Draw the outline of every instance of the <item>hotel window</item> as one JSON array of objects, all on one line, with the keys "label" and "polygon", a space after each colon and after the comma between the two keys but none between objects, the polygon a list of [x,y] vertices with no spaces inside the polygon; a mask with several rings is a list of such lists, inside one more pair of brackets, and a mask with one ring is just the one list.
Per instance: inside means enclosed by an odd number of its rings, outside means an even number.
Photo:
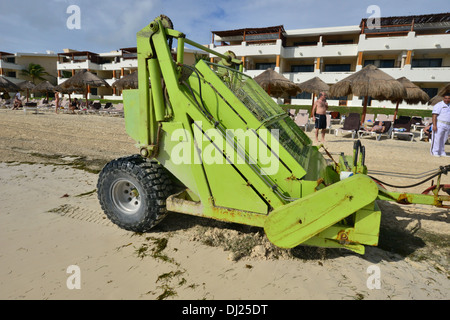
[{"label": "hotel window", "polygon": [[432,59],[414,59],[413,58],[411,67],[421,68],[425,68],[430,67],[428,68],[437,67],[441,67],[442,65],[442,59],[440,58],[434,58]]},{"label": "hotel window", "polygon": [[395,62],[395,60],[393,59],[385,59],[383,60],[365,60],[364,65],[365,66],[371,64],[377,67],[378,68],[394,68]]},{"label": "hotel window", "polygon": [[255,63],[255,69],[258,70],[265,70],[270,68],[275,69],[276,65],[275,63]]},{"label": "hotel window", "polygon": [[314,72],[314,65],[292,65],[291,68],[291,72]]},{"label": "hotel window", "polygon": [[438,91],[438,88],[420,88],[427,93],[430,98],[432,98],[437,95]]},{"label": "hotel window", "polygon": [[70,71],[62,70],[61,73],[62,78],[68,78],[72,77],[72,72]]},{"label": "hotel window", "polygon": [[293,46],[317,46],[317,42],[319,41],[303,41],[301,42],[295,42],[294,41]]},{"label": "hotel window", "polygon": [[336,45],[349,44],[353,44],[353,40],[326,40],[325,43],[325,45]]},{"label": "hotel window", "polygon": [[342,72],[351,71],[351,65],[349,64],[326,64],[324,68],[324,72]]},{"label": "hotel window", "polygon": [[137,52],[123,52],[122,55],[124,59],[137,59]]},{"label": "hotel window", "polygon": [[16,76],[16,72],[14,71],[8,71],[7,73],[6,71],[6,76],[9,77],[15,78]]}]

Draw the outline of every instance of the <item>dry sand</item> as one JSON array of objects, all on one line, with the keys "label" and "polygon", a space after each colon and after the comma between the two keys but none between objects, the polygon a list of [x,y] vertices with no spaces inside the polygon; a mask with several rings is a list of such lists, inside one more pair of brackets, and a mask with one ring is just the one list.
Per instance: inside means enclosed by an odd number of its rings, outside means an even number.
[{"label": "dry sand", "polygon": [[[283,300],[294,299],[450,299],[448,239],[450,235],[449,210],[417,205],[407,206],[379,201],[383,213],[379,247],[367,247],[364,257],[345,250],[299,247],[292,250],[282,250],[271,245],[259,229],[171,213],[151,232],[140,235],[121,230],[105,218],[96,197],[97,170],[114,158],[137,153],[133,141],[126,135],[122,118],[79,115],[25,114],[20,111],[0,110],[0,191],[2,204],[0,208],[0,299],[252,299]],[[364,138],[368,170],[419,173],[450,163],[449,158],[430,157],[428,142],[391,140],[376,141],[372,138]],[[351,153],[353,145],[352,138],[327,135],[326,147],[331,152]],[[71,265],[79,266],[81,289],[68,289],[67,280],[73,276],[66,271]],[[373,265],[380,269],[381,289],[369,289],[367,283]],[[411,180],[379,176],[383,181],[410,185]],[[421,192],[427,184],[407,191]],[[442,183],[450,183],[449,177],[444,175]]]}]

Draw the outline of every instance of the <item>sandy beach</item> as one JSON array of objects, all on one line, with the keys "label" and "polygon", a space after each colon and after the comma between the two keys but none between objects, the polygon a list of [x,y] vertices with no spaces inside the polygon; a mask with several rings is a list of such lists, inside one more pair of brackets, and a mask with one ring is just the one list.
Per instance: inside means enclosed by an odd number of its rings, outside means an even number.
[{"label": "sandy beach", "polygon": [[[421,205],[403,205],[379,201],[383,213],[379,247],[367,247],[364,256],[345,250],[300,247],[290,250],[282,250],[270,244],[261,229],[171,213],[154,229],[144,234],[136,234],[121,229],[109,222],[101,210],[96,194],[97,172],[112,159],[137,153],[133,140],[125,133],[124,118],[104,116],[43,113],[39,114],[26,114],[22,111],[0,110],[0,191],[2,203],[0,214],[0,299],[67,299],[234,300],[375,299],[425,299],[446,300],[450,299],[449,260],[449,242],[450,237],[449,210]],[[450,163],[450,158],[437,158],[430,156],[428,142],[363,138],[362,142],[366,149],[366,164],[369,169],[406,173],[421,173]],[[347,136],[328,135],[325,146],[331,153],[344,152],[351,155],[354,140]],[[379,270],[380,288],[367,285],[374,267]],[[401,185],[411,184],[409,179],[380,176],[383,181]],[[72,288],[75,284],[71,265],[79,269],[79,288]],[[430,183],[406,190],[418,194],[428,187]],[[441,183],[450,184],[449,175],[443,177]],[[446,151],[450,154],[450,146],[446,144]]]}]

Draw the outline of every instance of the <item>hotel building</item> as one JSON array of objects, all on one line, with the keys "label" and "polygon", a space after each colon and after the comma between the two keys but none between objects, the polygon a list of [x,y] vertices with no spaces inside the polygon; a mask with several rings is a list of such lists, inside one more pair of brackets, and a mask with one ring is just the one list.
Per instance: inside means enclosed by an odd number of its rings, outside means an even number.
[{"label": "hotel building", "polygon": [[[0,75],[17,84],[26,80],[32,80],[22,73],[22,71],[27,68],[30,63],[41,65],[48,74],[43,77],[55,85],[61,84],[80,70],[87,70],[95,74],[106,81],[110,86],[117,80],[128,74],[132,73],[137,70],[137,47],[125,48],[105,53],[96,53],[88,51],[80,51],[69,49],[64,49],[62,53],[56,54],[52,52],[42,53],[12,53],[0,51]],[[108,88],[102,87],[97,88],[89,88],[88,98],[97,99],[101,98],[113,100],[122,100],[121,92],[113,87]],[[196,60],[202,58],[207,58],[206,52],[185,48],[184,57],[185,64],[195,64]],[[84,97],[80,94],[75,94],[74,97]],[[37,84],[43,80],[36,80]]]},{"label": "hotel building", "polygon": [[[136,71],[138,67],[137,56],[137,47],[130,48],[122,48],[116,51],[105,53],[95,53],[88,51],[78,51],[65,48],[63,53],[58,53],[57,66],[58,84],[60,84],[72,76],[78,71],[85,69],[95,74],[106,81],[111,86],[117,80]],[[112,100],[118,100],[122,99],[121,91],[113,87],[100,87],[98,88],[89,88],[88,97],[94,99],[102,98]],[[185,48],[184,55],[184,60],[186,64],[195,64],[196,60],[203,56],[206,58],[207,56],[206,52]]]},{"label": "hotel building", "polygon": [[[0,51],[0,76],[4,77],[12,82],[17,84],[26,80],[31,80],[21,73],[22,71],[27,68],[30,63],[38,64],[42,66],[48,74],[43,77],[56,85],[57,72],[56,65],[57,55],[51,52],[43,53],[9,53]],[[39,82],[42,80],[38,80],[35,82]]]},{"label": "hotel building", "polygon": [[[294,82],[300,83],[317,76],[330,85],[335,83],[360,70],[367,64],[373,64],[395,78],[405,77],[427,92],[431,99],[443,87],[450,82],[450,13],[380,18],[378,26],[373,26],[371,21],[362,18],[360,25],[320,28],[285,30],[282,25],[262,28],[249,28],[212,32],[212,42],[209,47],[219,52],[233,51],[244,63],[244,72],[253,78],[268,68],[272,68]],[[41,64],[50,75],[44,77],[54,84],[60,84],[80,70],[86,69],[104,79],[111,85],[118,79],[137,70],[137,47],[131,47],[104,53],[66,49],[61,53],[14,53],[0,52],[0,75],[16,83],[29,79],[20,72],[31,63]],[[121,93],[113,87],[90,88],[89,99],[122,99]],[[351,96],[328,99],[330,105],[362,106],[362,97]],[[196,60],[207,55],[204,51],[185,49],[184,61],[188,64],[194,64]],[[284,102],[300,105],[311,105],[311,94],[304,92]],[[374,106],[396,107],[392,102],[371,100],[369,105]],[[430,109],[428,105],[408,105],[402,102],[401,108]],[[213,55],[209,55],[212,61],[219,61]]]},{"label": "hotel building", "polygon": [[[222,53],[231,50],[244,64],[244,72],[253,78],[268,68],[272,68],[293,82],[300,83],[317,76],[327,84],[331,85],[362,69],[365,65],[373,64],[394,78],[406,77],[425,91],[431,98],[443,87],[450,82],[450,12],[439,14],[380,18],[379,26],[373,26],[372,22],[362,18],[360,25],[307,29],[285,30],[283,25],[263,28],[247,28],[235,30],[213,31],[210,48]],[[362,106],[362,97],[350,96],[327,101],[331,105]],[[304,105],[311,105],[311,94],[304,92],[291,99],[291,104]],[[371,100],[371,106],[386,107],[396,107],[392,102]],[[431,107],[421,104],[411,106],[402,102],[399,107],[425,109]],[[218,58],[210,55],[211,60],[217,62]]]}]

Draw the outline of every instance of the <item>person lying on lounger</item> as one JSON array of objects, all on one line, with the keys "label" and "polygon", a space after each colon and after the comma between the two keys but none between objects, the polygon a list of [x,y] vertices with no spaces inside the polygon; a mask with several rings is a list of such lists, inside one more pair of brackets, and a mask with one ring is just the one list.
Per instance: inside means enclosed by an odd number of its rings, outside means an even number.
[{"label": "person lying on lounger", "polygon": [[385,130],[386,129],[384,121],[380,121],[372,127],[367,128],[366,131],[373,132],[378,132],[383,133]]}]

